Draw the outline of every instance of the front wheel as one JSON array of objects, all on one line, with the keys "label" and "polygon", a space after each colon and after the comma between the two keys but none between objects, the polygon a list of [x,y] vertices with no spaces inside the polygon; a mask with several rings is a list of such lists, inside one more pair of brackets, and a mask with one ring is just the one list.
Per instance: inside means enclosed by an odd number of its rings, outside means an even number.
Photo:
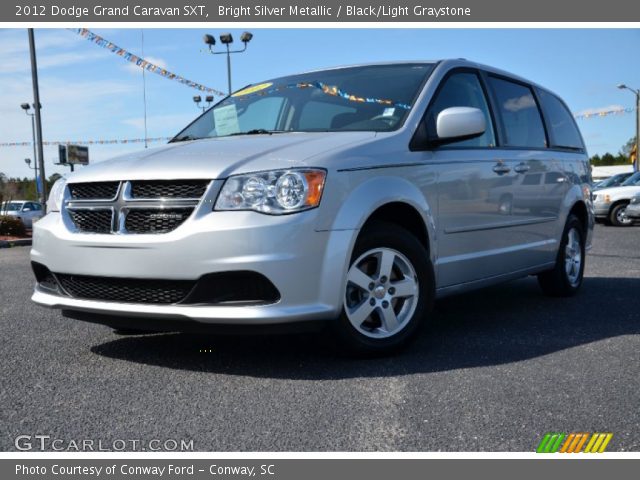
[{"label": "front wheel", "polygon": [[570,215],[565,226],[559,248],[554,269],[538,275],[538,281],[540,286],[544,293],[551,296],[566,297],[574,295],[579,289],[582,284],[585,264],[585,251],[586,235],[583,226],[579,219],[575,215]]},{"label": "front wheel", "polygon": [[336,323],[337,334],[343,346],[352,353],[365,354],[387,354],[399,349],[414,337],[432,305],[434,296],[434,274],[427,250],[411,233],[396,225],[384,223],[377,223],[362,231],[356,243],[346,278],[342,313]]},{"label": "front wheel", "polygon": [[633,223],[631,218],[626,215],[626,209],[628,205],[624,202],[613,207],[609,215],[609,220],[612,225],[617,226],[628,226]]}]

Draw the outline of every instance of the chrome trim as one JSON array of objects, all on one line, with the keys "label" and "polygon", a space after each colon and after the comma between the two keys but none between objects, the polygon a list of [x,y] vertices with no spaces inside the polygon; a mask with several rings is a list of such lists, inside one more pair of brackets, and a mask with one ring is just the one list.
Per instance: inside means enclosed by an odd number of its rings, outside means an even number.
[{"label": "chrome trim", "polygon": [[[131,195],[132,188],[131,181],[119,181],[117,196],[111,199],[88,199],[80,200],[72,198],[70,188],[66,185],[62,205],[62,217],[66,227],[74,233],[95,234],[101,235],[108,234],[124,234],[139,235],[139,232],[129,232],[126,228],[126,217],[131,210],[148,210],[191,209],[192,211],[185,221],[202,205],[212,202],[209,198],[214,182],[210,180],[206,188],[202,198],[136,198]],[[69,213],[70,211],[83,210],[103,210],[110,209],[112,214],[110,233],[90,232],[80,230],[75,224]]]}]

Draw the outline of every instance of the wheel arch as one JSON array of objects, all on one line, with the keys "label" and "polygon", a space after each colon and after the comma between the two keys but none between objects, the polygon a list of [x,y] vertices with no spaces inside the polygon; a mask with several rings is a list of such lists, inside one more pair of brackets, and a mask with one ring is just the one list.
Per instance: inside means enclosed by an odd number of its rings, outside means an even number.
[{"label": "wheel arch", "polygon": [[405,178],[390,176],[382,176],[365,181],[357,186],[342,202],[333,222],[332,229],[351,229],[356,230],[350,250],[352,250],[358,235],[366,226],[375,221],[382,221],[399,225],[415,235],[433,258],[435,251],[435,221],[433,212],[428,200],[419,188],[412,182]]},{"label": "wheel arch", "polygon": [[586,205],[584,201],[576,201],[569,211],[570,216],[572,214],[576,216],[580,221],[583,227],[585,233],[589,231],[590,226],[589,219],[589,213]]}]

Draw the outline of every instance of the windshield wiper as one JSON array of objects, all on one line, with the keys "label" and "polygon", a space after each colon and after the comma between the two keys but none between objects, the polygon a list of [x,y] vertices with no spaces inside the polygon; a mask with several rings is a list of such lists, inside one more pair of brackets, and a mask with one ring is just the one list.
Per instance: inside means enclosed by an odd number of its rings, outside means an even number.
[{"label": "windshield wiper", "polygon": [[181,137],[172,139],[169,143],[173,143],[178,142],[196,140],[200,138],[201,137],[197,137],[190,135],[186,135]]},{"label": "windshield wiper", "polygon": [[226,136],[250,135],[257,135],[266,134],[270,135],[276,133],[285,133],[285,131],[281,130],[269,130],[261,128],[257,128],[259,129],[254,129],[243,132],[238,132],[232,133]]}]

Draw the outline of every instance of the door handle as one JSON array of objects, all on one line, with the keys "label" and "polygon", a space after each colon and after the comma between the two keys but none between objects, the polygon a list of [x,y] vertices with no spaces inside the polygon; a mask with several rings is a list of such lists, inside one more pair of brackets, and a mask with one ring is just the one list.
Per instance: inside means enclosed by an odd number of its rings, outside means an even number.
[{"label": "door handle", "polygon": [[508,166],[503,163],[505,162],[500,161],[493,167],[493,171],[499,175],[502,175],[510,172],[511,168]]},{"label": "door handle", "polygon": [[525,173],[529,171],[530,170],[530,166],[525,163],[521,163],[514,167],[514,171],[518,173]]}]

